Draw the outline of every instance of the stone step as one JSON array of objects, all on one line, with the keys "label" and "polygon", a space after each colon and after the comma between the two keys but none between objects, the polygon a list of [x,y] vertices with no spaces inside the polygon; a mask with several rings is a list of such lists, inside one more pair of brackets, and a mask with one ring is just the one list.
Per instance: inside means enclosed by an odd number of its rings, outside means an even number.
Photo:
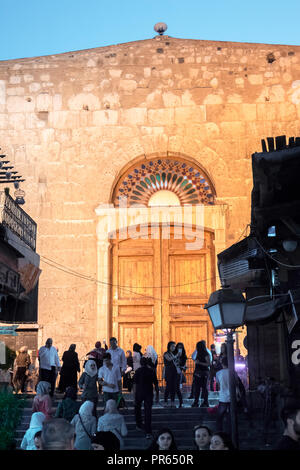
[{"label": "stone step", "polygon": [[[204,423],[202,419],[197,419],[196,416],[193,420],[189,419],[185,420],[180,419],[172,420],[168,419],[168,425],[175,429],[180,431],[187,429],[187,427],[192,428],[200,422]],[[30,420],[27,422],[23,421],[16,431],[16,435],[19,436],[26,432],[27,428],[28,430]],[[157,428],[157,429],[161,427],[166,426],[166,421],[163,417],[159,418],[157,419],[152,419],[152,426]],[[130,431],[135,432],[136,428],[136,424],[133,416],[125,420],[129,432]],[[215,422],[215,419],[205,419],[205,421],[209,426]]]},{"label": "stone step", "polygon": [[[162,402],[153,405],[152,414],[152,422],[153,434],[161,428],[166,426],[171,428],[174,433],[175,439],[180,450],[189,450],[193,449],[193,427],[199,423],[206,424],[213,432],[215,428],[216,415],[207,412],[207,408],[192,408],[191,405],[194,401],[185,397],[184,400],[184,407],[174,409],[162,406]],[[125,448],[129,450],[140,449],[146,449],[151,445],[151,440],[147,440],[144,433],[136,430],[133,401],[132,395],[124,393],[124,397],[128,408],[119,411],[124,416],[128,430],[128,435],[124,440]],[[257,440],[257,435],[262,435],[262,426],[255,428],[251,427],[243,414],[239,414],[239,429],[246,441],[241,440],[241,448],[251,448],[252,439],[254,439],[252,448],[255,449],[255,438]],[[16,432],[16,439],[17,447],[19,447],[24,434],[28,428],[32,413],[32,405],[33,397],[30,397],[27,401],[22,420]],[[217,393],[212,392],[209,401],[212,407],[218,404]],[[97,408],[98,416],[103,415],[103,407],[102,398],[100,398]],[[63,397],[63,395],[55,397],[53,409],[54,410]],[[79,396],[77,402],[82,403]],[[178,399],[176,403],[178,406]]]}]

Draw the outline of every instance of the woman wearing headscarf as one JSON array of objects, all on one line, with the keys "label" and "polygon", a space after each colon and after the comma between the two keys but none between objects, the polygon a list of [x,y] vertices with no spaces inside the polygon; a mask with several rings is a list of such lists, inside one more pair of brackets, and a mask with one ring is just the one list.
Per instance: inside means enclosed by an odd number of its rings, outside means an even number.
[{"label": "woman wearing headscarf", "polygon": [[[173,340],[168,343],[167,350],[163,355],[164,361],[164,375],[166,383],[165,393],[164,398],[165,403],[167,403],[168,396],[170,393],[171,401],[171,408],[175,408],[175,394],[178,388],[178,375],[181,373],[179,365],[179,358],[178,354],[175,354],[176,344]],[[182,405],[182,397],[181,397],[180,406]],[[180,397],[181,395],[180,390],[178,396]]]},{"label": "woman wearing headscarf", "polygon": [[60,379],[58,388],[61,393],[65,392],[66,388],[70,386],[77,388],[77,375],[80,371],[80,367],[78,358],[78,354],[75,352],[76,344],[71,344],[68,351],[63,352],[62,360],[63,364],[60,373]]},{"label": "woman wearing headscarf", "polygon": [[[179,408],[182,408],[183,400],[180,388],[181,383],[183,375],[182,371],[186,369],[185,368],[187,358],[184,347],[183,343],[178,343],[175,348],[173,353],[174,357],[173,361],[176,368],[177,376],[176,374],[175,393],[178,397],[179,401]],[[164,402],[167,403],[168,397],[170,393],[171,395],[171,390],[170,386],[166,386],[164,397]],[[172,394],[171,396],[171,402],[172,400]]]},{"label": "woman wearing headscarf", "polygon": [[26,432],[22,440],[20,447],[23,450],[37,450],[34,440],[36,433],[42,430],[43,423],[45,420],[45,415],[41,412],[34,412],[31,417],[31,419],[29,427]]},{"label": "woman wearing headscarf", "polygon": [[124,444],[123,437],[125,437],[128,433],[127,427],[123,416],[119,412],[117,408],[117,404],[115,400],[111,399],[107,401],[104,413],[105,414],[98,419],[97,431],[110,431],[114,433],[120,442],[120,447],[122,451]]},{"label": "woman wearing headscarf", "polygon": [[133,370],[135,371],[141,366],[140,363],[140,362],[142,355],[141,351],[142,347],[142,346],[137,343],[136,342],[133,346],[133,356],[132,354],[133,360]]},{"label": "woman wearing headscarf", "polygon": [[13,381],[16,393],[20,393],[24,392],[25,383],[26,379],[26,376],[29,366],[31,363],[30,357],[28,353],[28,349],[27,346],[22,346],[24,347],[21,347],[17,356],[15,360],[15,364],[14,365],[16,369],[15,374]]},{"label": "woman wearing headscarf", "polygon": [[83,390],[81,396],[83,403],[87,400],[94,402],[94,409],[93,413],[96,418],[97,416],[96,411],[97,407],[98,397],[97,383],[98,379],[97,368],[96,362],[93,360],[88,360],[85,364],[84,371],[79,380],[78,385],[81,390]]},{"label": "woman wearing headscarf", "polygon": [[158,356],[152,345],[148,345],[146,349],[146,351],[144,355],[147,359],[148,365],[152,367],[152,368],[156,370],[158,362]]},{"label": "woman wearing headscarf", "polygon": [[52,417],[52,402],[51,398],[49,394],[51,389],[51,385],[50,383],[45,381],[42,381],[38,383],[36,392],[36,396],[34,397],[32,411],[35,412],[40,412],[44,413],[44,414],[47,420],[48,419]]},{"label": "woman wearing headscarf", "polygon": [[75,426],[75,433],[76,437],[74,447],[77,450],[92,450],[91,441],[92,436],[95,434],[96,430],[97,422],[96,418],[93,414],[94,402],[87,400],[81,406],[78,413],[74,417],[70,423]]},{"label": "woman wearing headscarf", "polygon": [[63,418],[70,422],[73,418],[78,412],[80,405],[76,400],[77,400],[77,391],[78,390],[73,387],[68,387],[66,390],[65,395],[63,399],[59,404],[56,410],[55,418]]}]

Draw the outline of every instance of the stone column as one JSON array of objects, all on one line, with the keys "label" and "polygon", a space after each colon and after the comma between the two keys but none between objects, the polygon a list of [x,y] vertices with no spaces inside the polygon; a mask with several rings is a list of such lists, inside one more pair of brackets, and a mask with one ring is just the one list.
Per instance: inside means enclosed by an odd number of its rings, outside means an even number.
[{"label": "stone column", "polygon": [[105,338],[108,345],[110,331],[109,320],[110,316],[109,301],[110,284],[109,268],[110,246],[109,241],[99,241],[98,239],[97,246],[97,281],[98,279],[97,288],[97,316],[96,339],[101,341]]}]

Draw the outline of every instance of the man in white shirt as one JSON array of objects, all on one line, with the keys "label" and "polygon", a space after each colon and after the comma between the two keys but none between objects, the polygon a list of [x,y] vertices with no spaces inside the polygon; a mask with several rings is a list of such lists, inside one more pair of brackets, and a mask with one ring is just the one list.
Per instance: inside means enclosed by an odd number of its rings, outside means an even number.
[{"label": "man in white shirt", "polygon": [[228,360],[226,356],[221,359],[222,369],[216,373],[216,380],[219,384],[220,388],[219,393],[219,404],[217,412],[217,416],[216,423],[218,432],[223,430],[223,419],[228,411],[229,424],[230,426],[230,398],[229,377]]},{"label": "man in white shirt", "polygon": [[103,366],[99,369],[98,376],[99,383],[103,386],[102,387],[104,397],[104,401],[105,405],[109,399],[113,399],[117,402],[118,395],[122,388],[122,382],[121,378],[120,367],[113,364],[111,360],[111,355],[108,351],[103,357]]},{"label": "man in white shirt", "polygon": [[52,338],[48,338],[45,345],[40,348],[38,354],[39,363],[40,371],[40,380],[50,382],[51,386],[50,396],[53,397],[54,392],[55,388],[55,384],[57,373],[57,371],[60,371],[61,367],[58,355],[56,348],[52,346],[53,343]]},{"label": "man in white shirt", "polygon": [[127,367],[127,364],[124,350],[117,346],[117,339],[113,337],[111,338],[110,339],[110,349],[106,352],[110,353],[111,357],[112,364],[119,367],[121,375],[124,374],[125,371]]}]

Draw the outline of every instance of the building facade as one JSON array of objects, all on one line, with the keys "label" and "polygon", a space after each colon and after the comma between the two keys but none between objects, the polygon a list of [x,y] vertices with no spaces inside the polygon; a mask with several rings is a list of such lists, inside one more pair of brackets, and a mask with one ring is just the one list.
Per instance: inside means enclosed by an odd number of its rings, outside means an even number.
[{"label": "building facade", "polygon": [[[60,352],[75,342],[80,356],[90,349],[94,342],[113,335],[118,337],[121,346],[128,350],[135,341],[143,345],[152,344],[161,353],[170,339],[185,341],[189,355],[198,339],[212,340],[212,328],[203,307],[212,291],[219,287],[216,254],[244,237],[250,220],[252,179],[251,155],[261,149],[261,139],[274,135],[299,136],[300,88],[300,47],[294,46],[233,43],[179,39],[166,36],[159,36],[148,40],[56,55],[0,62],[0,139],[6,152],[26,177],[26,210],[38,224],[37,250],[41,256],[42,275],[39,282],[38,339],[40,346],[51,336]],[[188,246],[201,226],[200,245],[191,250]],[[178,234],[187,210],[187,203],[190,207],[184,233]],[[162,234],[166,225],[170,226],[169,235]],[[129,206],[128,211],[123,207],[124,195]]]}]

